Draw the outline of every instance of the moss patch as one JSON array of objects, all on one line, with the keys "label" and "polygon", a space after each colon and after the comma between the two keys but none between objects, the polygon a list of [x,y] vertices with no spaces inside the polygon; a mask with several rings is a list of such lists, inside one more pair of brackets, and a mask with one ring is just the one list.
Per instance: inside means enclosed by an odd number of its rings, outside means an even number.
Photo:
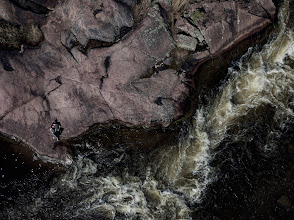
[{"label": "moss patch", "polygon": [[206,14],[202,11],[198,9],[197,9],[194,11],[193,12],[190,17],[191,17],[191,19],[195,22],[199,20],[204,17],[204,14]]},{"label": "moss patch", "polygon": [[37,46],[44,40],[44,36],[40,28],[34,25],[17,25],[9,23],[8,22],[4,20],[0,20],[0,49],[7,50],[19,50],[21,49],[21,45],[24,44],[30,46]]},{"label": "moss patch", "polygon": [[134,22],[134,26],[137,26],[143,19],[146,15],[149,8],[151,4],[151,0],[139,0],[134,6],[132,9],[133,16]]}]

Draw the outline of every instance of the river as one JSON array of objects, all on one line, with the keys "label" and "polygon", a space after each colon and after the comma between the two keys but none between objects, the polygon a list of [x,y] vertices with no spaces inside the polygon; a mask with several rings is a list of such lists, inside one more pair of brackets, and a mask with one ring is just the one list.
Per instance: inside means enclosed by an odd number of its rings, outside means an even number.
[{"label": "river", "polygon": [[[222,186],[224,182],[236,181],[235,174],[242,181],[241,185],[249,184],[239,176],[255,171],[241,171],[252,160],[256,160],[257,155],[262,160],[266,160],[266,166],[272,166],[268,162],[292,142],[294,98],[294,2],[285,0],[279,12],[279,20],[265,45],[252,47],[238,60],[232,61],[226,78],[211,99],[208,104],[198,107],[190,121],[185,123],[179,136],[177,143],[165,144],[147,152],[128,152],[119,143],[111,149],[103,148],[102,144],[94,139],[75,144],[76,157],[72,165],[68,167],[65,173],[53,179],[50,183],[30,194],[22,193],[13,205],[1,204],[4,208],[1,213],[3,219],[185,219],[213,217],[204,206],[213,207],[211,199],[221,199],[217,195],[223,192],[212,192],[223,189],[216,185]],[[290,203],[291,198],[286,196],[279,200],[278,204]],[[242,169],[234,166],[241,163],[245,164]],[[232,190],[229,194],[238,196],[238,192]],[[215,201],[216,205],[227,201],[219,202]],[[219,209],[218,213],[226,212]]]}]

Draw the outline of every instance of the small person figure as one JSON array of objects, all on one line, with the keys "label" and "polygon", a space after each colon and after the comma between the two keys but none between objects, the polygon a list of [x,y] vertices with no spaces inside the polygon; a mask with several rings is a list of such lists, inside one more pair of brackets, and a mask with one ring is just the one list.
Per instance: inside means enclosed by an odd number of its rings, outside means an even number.
[{"label": "small person figure", "polygon": [[57,139],[57,141],[60,141],[60,136],[64,129],[64,128],[61,127],[61,123],[56,119],[52,124],[50,130],[51,131],[53,135],[53,139]]}]

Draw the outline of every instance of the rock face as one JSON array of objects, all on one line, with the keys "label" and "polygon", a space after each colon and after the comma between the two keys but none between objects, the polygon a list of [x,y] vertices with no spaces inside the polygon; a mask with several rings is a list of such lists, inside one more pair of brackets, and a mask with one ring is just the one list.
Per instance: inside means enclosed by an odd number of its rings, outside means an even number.
[{"label": "rock face", "polygon": [[[181,68],[187,58],[195,65],[220,54],[245,38],[259,31],[271,23],[275,14],[275,8],[271,0],[247,1],[222,1],[215,3],[207,0],[189,4],[180,8],[177,14],[182,15],[171,21],[176,12],[170,1],[155,1],[148,6],[144,18],[134,27],[132,9],[138,1],[134,0],[37,0],[33,1],[3,0],[0,4],[0,31],[0,59],[3,66],[0,70],[0,133],[20,139],[42,155],[64,160],[67,151],[55,144],[49,129],[52,122],[57,118],[64,128],[62,139],[74,137],[88,130],[90,126],[99,123],[109,123],[116,121],[128,126],[167,126],[184,114],[184,104],[193,86],[190,75]],[[186,57],[179,58],[178,50],[183,50]],[[11,29],[22,34],[11,34]]]},{"label": "rock face", "polygon": [[[268,25],[274,20],[275,12],[275,5],[270,1],[265,0],[251,1],[234,1],[230,1],[212,2],[208,4],[204,1],[193,4],[190,8],[188,14],[190,15],[187,19],[193,24],[197,26],[198,29],[203,35],[207,44],[210,56],[216,56],[227,50],[249,36],[257,30],[261,30]],[[199,61],[199,56],[204,59],[209,57],[202,53],[207,53],[207,51],[201,51],[194,54],[195,61]],[[203,42],[202,38],[198,41]],[[192,31],[189,29],[188,33]]]}]

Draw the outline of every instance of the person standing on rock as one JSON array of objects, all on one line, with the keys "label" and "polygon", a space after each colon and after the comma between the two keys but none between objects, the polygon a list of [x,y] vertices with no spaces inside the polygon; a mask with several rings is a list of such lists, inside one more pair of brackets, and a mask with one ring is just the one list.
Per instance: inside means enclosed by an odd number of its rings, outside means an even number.
[{"label": "person standing on rock", "polygon": [[61,123],[56,119],[52,124],[50,130],[52,133],[54,137],[53,138],[53,139],[57,139],[57,141],[60,141],[60,137],[62,132],[63,132],[64,128],[61,127]]}]

